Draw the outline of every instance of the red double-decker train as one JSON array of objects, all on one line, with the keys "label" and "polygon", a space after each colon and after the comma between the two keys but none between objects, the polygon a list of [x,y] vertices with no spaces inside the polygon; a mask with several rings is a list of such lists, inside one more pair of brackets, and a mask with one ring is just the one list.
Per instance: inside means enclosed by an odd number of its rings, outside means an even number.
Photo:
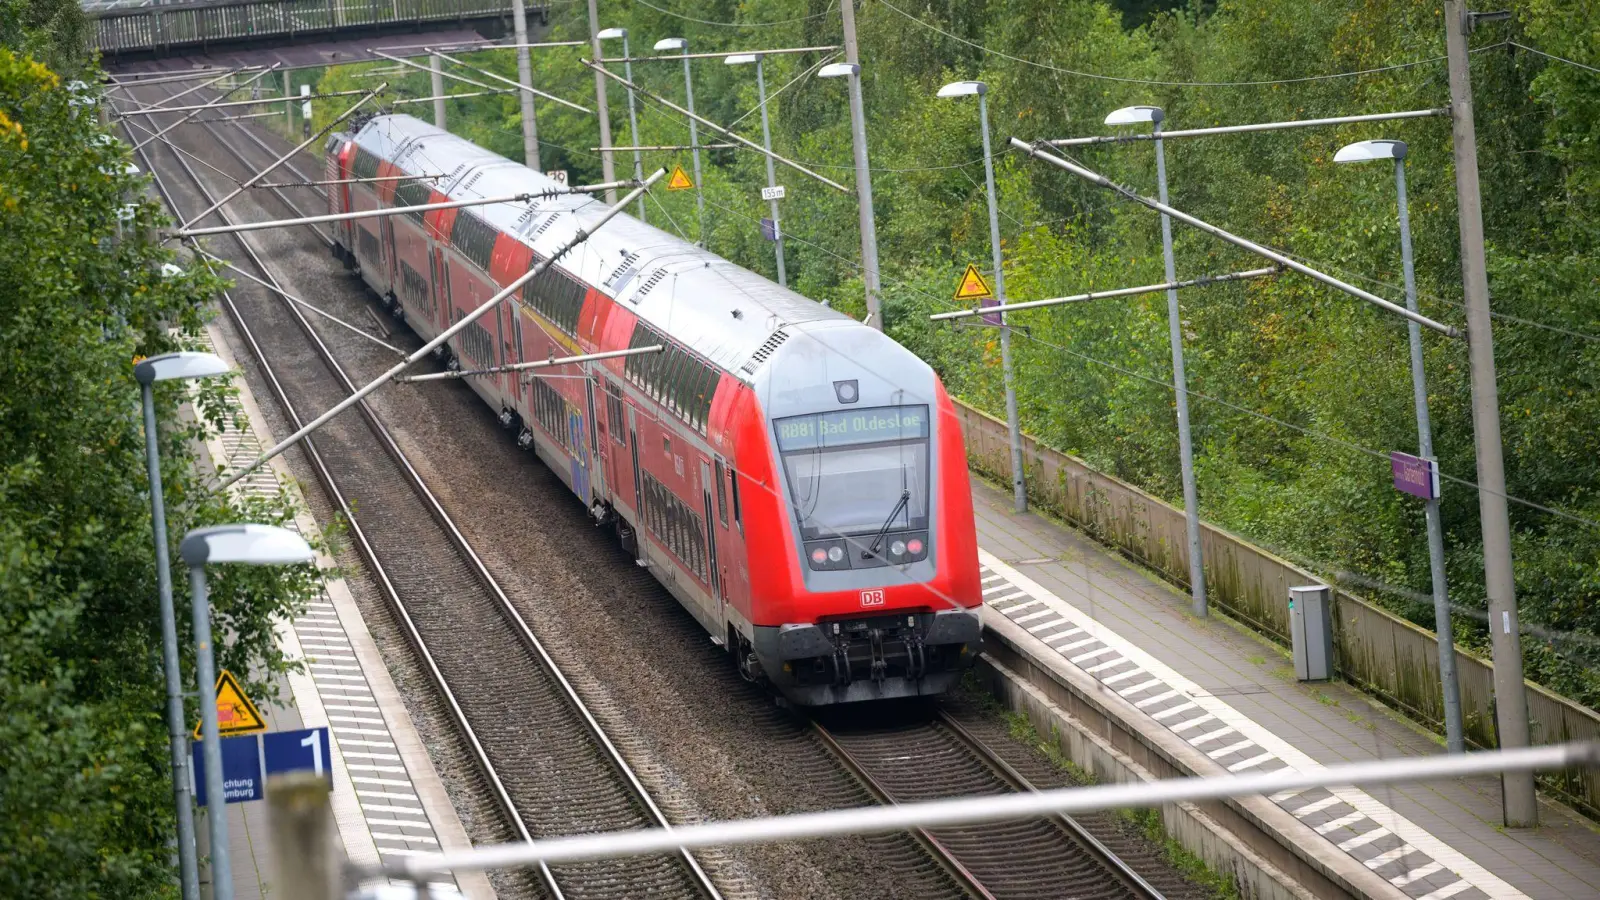
[{"label": "red double-decker train", "polygon": [[[504,372],[465,379],[524,447],[536,451],[601,523],[614,525],[624,544],[732,656],[746,678],[767,680],[792,701],[805,706],[940,693],[954,683],[979,650],[981,590],[964,445],[951,401],[930,367],[881,333],[637,219],[621,214],[447,344],[446,364],[472,370],[541,359],[661,345],[663,351],[574,364],[532,378]],[[534,200],[354,219],[335,225],[335,250],[398,317],[426,339],[464,317],[594,223],[606,208],[592,196],[560,192],[560,183],[410,116],[377,116],[326,143],[327,177],[358,180],[329,189],[330,211],[340,212],[548,192]]]}]

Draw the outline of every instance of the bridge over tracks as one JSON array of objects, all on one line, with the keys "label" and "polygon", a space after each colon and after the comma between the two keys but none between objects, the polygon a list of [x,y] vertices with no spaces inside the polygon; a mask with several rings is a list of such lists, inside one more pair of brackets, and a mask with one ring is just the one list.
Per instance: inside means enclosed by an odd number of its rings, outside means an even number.
[{"label": "bridge over tracks", "polygon": [[[437,31],[444,28],[473,29],[488,34],[502,34],[509,29],[511,0],[232,0],[162,5],[134,5],[137,0],[85,6],[93,27],[92,41],[108,65],[117,66],[125,61],[207,54],[217,50],[247,46],[255,48],[344,39],[401,31]],[[530,19],[547,20],[549,6],[528,4]]]}]

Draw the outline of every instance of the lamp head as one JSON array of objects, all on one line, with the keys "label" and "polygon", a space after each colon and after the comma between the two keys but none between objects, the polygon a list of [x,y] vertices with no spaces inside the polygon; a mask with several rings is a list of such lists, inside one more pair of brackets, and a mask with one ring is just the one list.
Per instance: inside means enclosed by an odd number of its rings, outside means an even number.
[{"label": "lamp head", "polygon": [[760,61],[761,54],[749,53],[751,54],[737,54],[725,57],[725,65],[741,65],[754,63]]},{"label": "lamp head", "polygon": [[1127,125],[1145,123],[1161,123],[1164,119],[1164,112],[1160,107],[1140,105],[1121,108],[1113,112],[1106,117],[1104,124],[1109,125]]},{"label": "lamp head", "polygon": [[148,385],[158,381],[208,377],[230,373],[231,368],[223,359],[211,353],[184,351],[164,354],[142,360],[135,365],[135,376],[141,385]]},{"label": "lamp head", "polygon": [[312,561],[316,557],[304,539],[286,528],[257,524],[234,524],[195,529],[186,535],[180,546],[180,556],[191,568],[213,563],[241,563],[255,565],[285,565]]},{"label": "lamp head", "polygon": [[1382,159],[1403,160],[1407,153],[1407,146],[1404,141],[1379,139],[1352,143],[1340,149],[1333,158],[1336,163],[1362,162]]},{"label": "lamp head", "polygon": [[846,63],[836,63],[823,66],[817,73],[817,77],[828,78],[855,76],[859,74],[860,66],[856,64]]},{"label": "lamp head", "polygon": [[628,34],[628,29],[624,28],[608,28],[600,31],[596,36],[598,40],[606,40],[620,38],[626,38]]},{"label": "lamp head", "polygon": [[986,94],[987,86],[985,82],[979,81],[959,81],[944,85],[939,90],[936,95],[941,98],[950,98]]},{"label": "lamp head", "polygon": [[654,46],[654,50],[658,51],[675,50],[687,50],[687,39],[679,37],[672,37],[659,40]]}]

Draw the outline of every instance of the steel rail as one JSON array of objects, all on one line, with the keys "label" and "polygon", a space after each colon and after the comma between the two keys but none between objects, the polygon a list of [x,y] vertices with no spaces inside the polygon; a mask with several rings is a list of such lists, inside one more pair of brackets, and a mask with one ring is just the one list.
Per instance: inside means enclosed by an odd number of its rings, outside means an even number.
[{"label": "steel rail", "polygon": [[[908,830],[914,840],[925,850],[936,865],[941,869],[962,889],[972,896],[986,900],[995,900],[994,896],[978,880],[942,843],[924,828],[914,827]],[[809,722],[813,732],[825,747],[881,806],[895,806],[896,801],[885,787],[866,770],[856,757],[840,744],[828,729],[812,717]]]},{"label": "steel rail", "polygon": [[[455,695],[426,644],[405,603],[357,519],[353,509],[312,441],[306,440],[306,454],[319,479],[342,514],[362,556],[399,621],[406,636],[451,713],[503,813],[516,832],[528,841],[533,837]],[[229,291],[221,292],[232,321],[250,347],[287,418],[297,425],[303,420]],[[178,201],[147,154],[142,149],[138,151],[157,188],[176,216]],[[208,203],[215,197],[182,155],[168,149]],[[290,306],[291,312],[324,355],[324,361],[337,372],[342,373],[311,325]],[[237,234],[234,240],[268,280],[278,283],[251,246]],[[371,415],[368,419],[383,444],[398,453],[398,447]],[[557,898],[563,896],[547,866],[540,866],[547,886]],[[411,471],[408,464],[397,459],[402,469]],[[228,212],[222,212],[224,219],[232,218]]]},{"label": "steel rail", "polygon": [[[1113,872],[1144,900],[1164,900],[1164,895],[1139,874],[1125,861],[1068,814],[1058,813],[1052,818],[1104,865]],[[953,716],[941,709],[938,714],[939,722],[994,771],[997,776],[1016,791],[1034,793],[1039,791],[1029,780],[1003,759],[991,748],[958,722]]]},{"label": "steel rail", "polygon": [[[368,403],[364,400],[356,404],[376,436],[486,590],[490,593],[522,642],[551,677],[604,756],[659,829],[671,830],[672,826],[614,744],[455,523]],[[374,551],[357,524],[353,513],[307,436],[308,456],[314,456],[319,476],[340,505],[353,534],[358,536],[364,556],[375,569],[405,626],[407,634],[448,703],[511,821],[525,840],[532,840],[527,828],[437,664]],[[284,303],[330,369],[350,392],[356,387],[308,320],[292,304]],[[721,894],[690,851],[678,851],[698,888],[709,898],[720,900]],[[285,410],[298,425],[301,420],[252,335],[248,340]],[[276,279],[243,237],[235,234],[235,240],[267,278],[276,283]],[[209,202],[215,202],[209,190],[181,155],[172,153]],[[161,185],[160,177],[147,155],[140,154],[176,215],[176,199]],[[250,333],[231,296],[225,297],[231,315],[243,335]],[[538,866],[556,898],[564,896],[547,865]],[[294,202],[275,189],[282,203],[299,213]],[[220,140],[237,156],[238,151]]]}]

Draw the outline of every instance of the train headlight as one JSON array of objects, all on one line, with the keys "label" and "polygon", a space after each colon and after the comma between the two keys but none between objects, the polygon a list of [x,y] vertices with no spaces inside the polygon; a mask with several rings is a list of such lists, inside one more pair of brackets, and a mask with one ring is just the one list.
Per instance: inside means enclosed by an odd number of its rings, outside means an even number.
[{"label": "train headlight", "polygon": [[838,546],[833,546],[828,549],[827,556],[830,561],[835,563],[839,562],[843,559],[844,555],[843,549]]},{"label": "train headlight", "polygon": [[818,548],[812,551],[811,558],[814,564],[821,565],[827,561],[828,553],[823,548]]},{"label": "train headlight", "polygon": [[904,549],[908,551],[913,555],[917,555],[922,553],[924,549],[924,544],[922,540],[913,538],[906,544]]},{"label": "train headlight", "polygon": [[897,540],[891,544],[890,549],[891,555],[898,557],[903,556],[908,548],[907,543]]}]

